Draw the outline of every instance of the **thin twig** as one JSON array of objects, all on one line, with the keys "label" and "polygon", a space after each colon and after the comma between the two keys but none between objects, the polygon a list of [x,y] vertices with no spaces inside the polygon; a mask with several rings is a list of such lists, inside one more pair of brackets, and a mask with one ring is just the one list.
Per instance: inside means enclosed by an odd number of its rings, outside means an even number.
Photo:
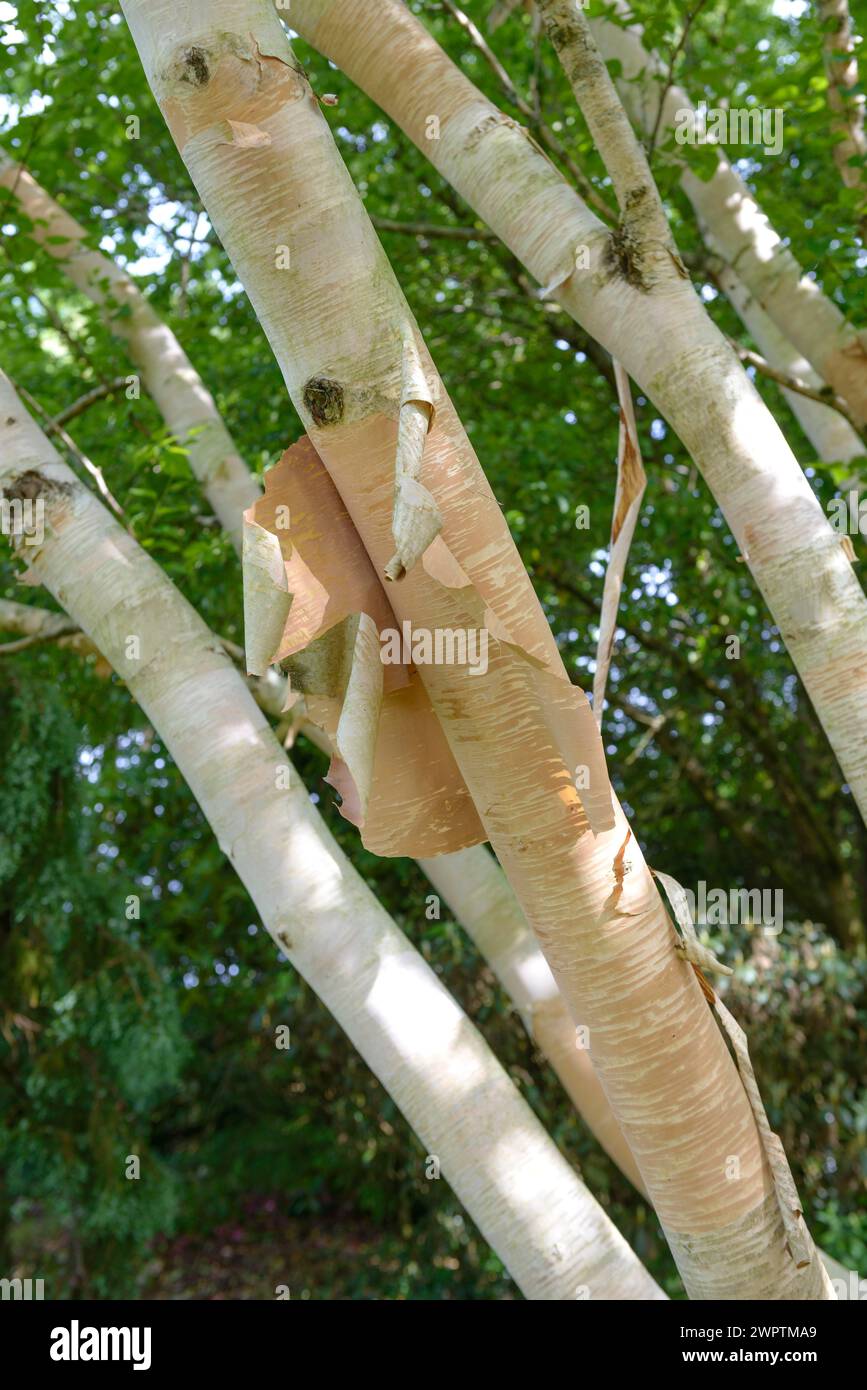
[{"label": "thin twig", "polygon": [[417,222],[405,222],[372,215],[371,220],[375,228],[379,231],[391,232],[428,238],[443,238],[455,240],[497,240],[496,235],[487,228],[482,229]]},{"label": "thin twig", "polygon": [[519,92],[509,74],[473,21],[451,0],[440,0],[441,4],[464,30],[473,45],[482,56],[501,85],[508,100],[522,115],[537,135],[540,143],[564,165],[585,199],[604,219],[608,225],[614,225],[617,220],[615,213],[571,157],[562,143],[533,107]]},{"label": "thin twig", "polygon": [[845,401],[828,388],[825,392],[813,388],[799,378],[785,373],[773,367],[764,357],[729,338],[729,342],[741,361],[751,365],[764,376],[788,390],[828,407],[843,416],[855,432],[861,438],[859,422],[851,415]]},{"label": "thin twig", "polygon": [[681,36],[670,57],[667,77],[661,93],[655,121],[649,140],[647,150],[648,163],[652,161],[666,98],[673,84],[675,66],[685,46],[692,25],[707,0],[700,0],[695,8],[687,14]]},{"label": "thin twig", "polygon": [[80,632],[80,628],[72,620],[68,620],[63,626],[44,630],[4,644],[0,644],[0,657],[10,656],[30,648],[50,642],[55,641],[64,636],[74,635]]},{"label": "thin twig", "polygon": [[[654,739],[659,731],[667,721],[669,717],[667,713],[661,713],[648,722],[645,732],[625,760],[624,766],[628,767],[635,763]],[[637,710],[634,716],[637,720]]]},{"label": "thin twig", "polygon": [[129,377],[123,376],[101,384],[93,388],[53,417],[51,424],[55,429],[64,425],[70,420],[77,417],[98,401],[126,387],[129,381]]},{"label": "thin twig", "polygon": [[102,497],[119,518],[124,518],[123,510],[109,489],[100,468],[91,461],[78,447],[62,426],[56,423],[33,396],[21,384],[13,383],[16,390],[31,410],[40,417],[46,434],[55,434],[69,453],[92,478]]},{"label": "thin twig", "polygon": [[[10,655],[38,644],[57,640],[69,636],[85,635],[82,629],[72,618],[42,608],[37,605],[23,604],[9,600],[0,600],[0,630],[24,632],[24,636],[15,641],[0,645],[0,655]],[[214,634],[216,639],[234,663],[243,667],[246,661],[244,648],[225,636]]]}]

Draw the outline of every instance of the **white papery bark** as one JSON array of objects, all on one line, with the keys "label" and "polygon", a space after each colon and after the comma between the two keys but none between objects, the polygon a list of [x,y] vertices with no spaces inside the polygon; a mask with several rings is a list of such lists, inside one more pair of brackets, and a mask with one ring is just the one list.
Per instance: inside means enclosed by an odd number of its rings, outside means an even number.
[{"label": "white papery bark", "polygon": [[[437,501],[443,510],[443,536],[471,574],[492,577],[501,612],[561,690],[562,667],[504,525],[488,505],[491,496],[441,384],[421,350],[414,325],[304,78],[266,1],[225,0],[216,26],[205,0],[128,0],[124,7],[147,74],[205,205],[264,326],[300,413],[379,574],[392,557],[391,502],[407,342],[418,348],[431,395],[405,398],[436,401]],[[421,673],[492,841],[578,1022],[589,1028],[594,1057],[688,1283],[700,1296],[823,1297],[827,1288],[817,1259],[799,1272],[784,1248],[776,1198],[745,1094],[690,968],[678,958],[669,921],[620,809],[612,830],[594,836],[575,819],[575,798],[552,744],[529,667],[502,649],[491,665],[493,688],[456,671],[424,666]],[[592,237],[598,271],[609,239],[562,181],[519,132],[473,94],[429,91],[430,67],[412,47],[380,52],[385,6],[352,2],[337,28],[348,59],[376,54],[376,69],[391,88],[397,84],[423,130],[426,110],[439,113],[442,146],[467,156],[466,174],[531,238],[533,273],[569,298],[577,229]],[[388,591],[397,617],[428,629],[451,625],[450,588],[418,565]],[[595,313],[618,324],[635,343],[646,377],[650,355],[663,381],[657,327],[625,319],[623,292],[637,315],[646,300],[611,271]],[[695,412],[690,366],[698,345],[684,330],[674,348],[683,423]],[[706,366],[738,367],[730,351],[715,338],[697,353]],[[526,153],[536,185],[518,190],[514,180]],[[747,458],[771,439],[765,422]],[[292,25],[303,23],[304,6],[293,0]],[[274,255],[289,240],[291,267]],[[708,401],[718,429],[726,413]],[[758,401],[745,386],[747,414]],[[540,186],[547,216],[538,224]]]},{"label": "white papery bark", "polygon": [[[689,171],[687,158],[683,162],[682,186],[702,226],[710,234],[723,256],[783,333],[823,378],[849,403],[853,416],[867,423],[867,339],[848,322],[841,311],[806,274],[760,208],[744,181],[721,153],[714,175],[706,182]],[[674,131],[678,113],[694,110],[686,92],[677,85],[667,86],[667,67],[658,56],[645,50],[639,25],[623,28],[606,18],[592,18],[592,32],[606,60],[620,63],[617,82],[621,97],[637,128],[648,134],[657,129],[657,146],[666,142]],[[622,18],[630,14],[629,0],[613,0]],[[663,113],[657,124],[660,99],[664,96]]]},{"label": "white papery bark", "polygon": [[[718,262],[714,277],[751,335],[761,353],[774,368],[818,391],[825,385],[807,361],[780,331],[730,266]],[[864,443],[842,414],[799,393],[782,388],[784,397],[814,448],[818,459],[828,462],[848,462],[866,453]]]},{"label": "white papery bark", "polygon": [[110,258],[85,246],[86,230],[46,193],[27,171],[0,150],[0,185],[11,191],[21,210],[32,223],[32,237],[59,263],[71,282],[97,306],[108,329],[126,343],[131,359],[170,430],[188,450],[189,463],[215,513],[239,552],[241,548],[243,511],[260,496],[260,485],[242,460],[211,395],[172,330],[160,319],[132,278]]},{"label": "white papery bark", "polygon": [[45,504],[46,537],[43,547],[27,553],[35,580],[42,582],[107,658],[155,726],[254,902],[275,942],[325,1003],[425,1144],[473,1218],[527,1297],[541,1299],[595,1298],[655,1299],[662,1293],[557,1150],[464,1014],[364,884],[339,849],[220,643],[159,569],[65,466],[0,373],[0,487],[8,498],[25,497]]},{"label": "white papery bark", "polygon": [[[593,1067],[589,1051],[576,1045],[576,1029],[548,966],[527,925],[507,881],[494,859],[482,845],[457,853],[418,862],[491,968],[519,1013],[531,1037],[552,1066],[576,1110],[614,1162],[642,1195],[646,1195],[640,1172]],[[35,606],[0,600],[0,630],[30,636],[64,631],[65,618]],[[285,709],[286,681],[273,667],[266,676],[250,683],[259,706],[276,716]],[[836,1284],[837,1299],[847,1300],[856,1281],[849,1270],[820,1250],[825,1269]],[[95,650],[87,637],[81,634],[59,638],[58,645],[73,645],[82,654]],[[315,726],[304,725],[304,734],[327,754],[331,748]]]}]

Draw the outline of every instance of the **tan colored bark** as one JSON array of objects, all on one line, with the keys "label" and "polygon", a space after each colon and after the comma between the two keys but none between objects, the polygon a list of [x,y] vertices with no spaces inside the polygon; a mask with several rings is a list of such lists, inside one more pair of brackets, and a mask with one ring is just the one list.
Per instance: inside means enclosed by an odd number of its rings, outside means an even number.
[{"label": "tan colored bark", "polygon": [[644,1187],[640,1172],[594,1070],[589,1048],[579,1045],[581,1039],[544,956],[526,922],[505,876],[486,847],[481,846],[418,862],[423,870],[485,959],[519,1013],[527,1031],[550,1062],[574,1106],[605,1150],[642,1195]]},{"label": "tan colored bark", "polygon": [[[577,1112],[615,1163],[641,1194],[646,1196],[641,1175],[594,1070],[588,1050],[576,1046],[575,1027],[546,962],[527,925],[507,881],[490,853],[482,846],[418,862],[494,972],[520,1015],[528,1032],[553,1067]],[[0,600],[0,629],[25,635],[53,637],[69,620],[32,605]],[[285,709],[286,681],[272,668],[265,677],[252,680],[253,693],[261,707],[276,717]],[[820,1249],[825,1268],[833,1280],[838,1299],[848,1299],[853,1283],[851,1272]],[[302,721],[303,734],[328,755],[331,749],[318,728]],[[72,644],[82,654],[96,649],[80,631],[73,637],[60,637],[58,645]]]},{"label": "tan colored bark", "polygon": [[27,553],[35,581],[43,583],[114,667],[160,734],[277,944],[326,1004],[433,1155],[471,1216],[529,1299],[651,1299],[664,1297],[555,1147],[466,1017],[344,858],[218,640],[160,570],[64,465],[0,373],[0,486],[7,497],[27,497],[45,504],[45,544]]},{"label": "tan colored bark", "polygon": [[[614,235],[609,233],[515,122],[503,116],[451,62],[409,9],[391,0],[293,0],[293,27],[359,83],[395,119],[441,172],[570,314],[617,358],[674,427],[704,475],[759,586],[821,720],[862,815],[867,816],[867,743],[859,716],[867,697],[867,603],[848,558],[774,420],[664,245],[631,237],[629,218]],[[576,247],[589,251],[590,269],[576,269]],[[438,139],[429,138],[430,116],[438,117]]]},{"label": "tan colored bark", "polygon": [[241,547],[243,511],[259,497],[259,484],[239,455],[211,395],[171,329],[157,315],[132,278],[110,258],[85,246],[87,231],[42,189],[27,171],[0,150],[0,185],[12,192],[20,208],[32,224],[32,237],[58,262],[73,284],[97,306],[109,330],[123,340],[146,388],[173,434],[188,450],[189,463],[215,513],[238,551]]},{"label": "tan colored bark", "polygon": [[[363,831],[364,844],[379,855],[437,855],[482,842],[485,832],[418,673],[409,662],[383,662],[380,633],[400,632],[400,623],[387,598],[398,586],[384,588],[323,462],[306,437],[291,447],[265,477],[265,495],[245,516],[248,534],[258,540],[252,566],[250,546],[245,547],[245,621],[248,670],[263,675],[273,661],[283,663],[295,693],[304,692],[308,719],[326,731],[333,756],[326,780],[341,794],[340,813]],[[267,540],[274,567],[263,570],[257,547]]]},{"label": "tan colored bark", "polygon": [[[591,834],[570,774],[588,742],[580,705],[557,710],[566,679],[555,645],[498,510],[303,76],[266,1],[230,0],[222,6],[218,33],[205,3],[128,0],[124,8],[147,74],[201,197],[265,328],[294,401],[376,568],[382,574],[394,553],[392,511],[398,431],[409,351],[421,367],[435,410],[421,474],[443,514],[443,532],[418,565],[388,591],[396,615],[428,630],[488,620],[495,630],[489,674],[481,681],[457,669],[427,666],[420,672],[492,841],[576,1018],[588,1031],[598,1069],[677,1254],[687,1287],[735,1297],[825,1297],[827,1288],[818,1260],[799,1272],[783,1247],[782,1228],[752,1112],[691,969],[678,958],[668,917],[619,807],[612,830]],[[555,173],[546,231],[533,233],[552,272],[575,260],[556,213],[572,196]],[[447,98],[433,102],[449,144],[454,117],[471,152],[488,128],[474,96],[470,113],[450,112]],[[347,18],[348,48],[376,48],[382,8],[356,4]],[[496,179],[496,152],[487,146],[477,175],[524,218],[507,165]],[[392,72],[423,124],[428,80],[413,81],[414,55],[404,51]],[[291,239],[291,270],[276,267],[274,251]],[[353,23],[361,10],[373,26],[368,36]],[[731,1157],[737,1158],[738,1179],[725,1178]],[[602,787],[590,788],[598,811]],[[519,147],[537,157],[518,132]]]},{"label": "tan colored bark", "polygon": [[617,471],[608,560],[603,589],[593,686],[593,709],[598,725],[602,725],[604,698],[617,628],[617,617],[625,570],[646,484],[628,376],[616,359],[613,364],[620,410]]}]

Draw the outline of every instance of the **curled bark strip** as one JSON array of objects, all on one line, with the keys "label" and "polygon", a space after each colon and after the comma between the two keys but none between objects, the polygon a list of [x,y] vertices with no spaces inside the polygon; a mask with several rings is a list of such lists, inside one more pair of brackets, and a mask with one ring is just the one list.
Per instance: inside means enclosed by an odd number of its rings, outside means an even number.
[{"label": "curled bark strip", "polygon": [[243,550],[245,643],[248,675],[263,676],[274,659],[281,640],[291,601],[279,543],[273,534],[254,522],[245,518],[243,537]]},{"label": "curled bark strip", "polygon": [[[716,993],[711,989],[709,1001],[734,1052],[739,1074],[752,1110],[770,1171],[790,1253],[798,1269],[806,1268],[814,1259],[816,1248],[804,1221],[802,1207],[781,1140],[771,1129],[750,1058],[746,1034]],[[655,870],[654,874],[664,887],[683,935],[680,951],[695,969],[704,988],[707,984],[700,973],[703,968],[731,976],[732,970],[718,961],[715,955],[698,940],[685,890],[673,877]]]},{"label": "curled bark strip", "polygon": [[326,780],[341,796],[340,810],[346,819],[358,826],[365,825],[374,781],[376,744],[383,699],[383,671],[377,626],[364,611],[347,617],[285,662],[293,694],[304,693],[300,704],[315,726],[327,732],[326,746],[332,757]]},{"label": "curled bark strip", "polygon": [[593,687],[593,710],[597,723],[601,726],[605,689],[614,645],[616,622],[626,563],[639,514],[646,483],[646,477],[641,458],[628,375],[616,359],[613,363],[620,405],[620,422],[615,499],[611,532],[609,560],[604,583]]},{"label": "curled bark strip", "polygon": [[334,741],[334,753],[328,779],[341,796],[343,815],[355,824],[362,825],[366,819],[374,775],[375,751],[383,694],[383,665],[380,659],[379,635],[374,622],[366,613],[358,616],[350,671]]},{"label": "curled bark strip", "polygon": [[652,870],[653,874],[664,887],[683,938],[677,943],[677,948],[687,961],[698,970],[703,968],[712,972],[728,976],[733,974],[732,969],[719,961],[715,954],[701,943],[697,935],[685,891],[673,877],[656,870]]},{"label": "curled bark strip", "polygon": [[433,496],[421,481],[421,476],[425,444],[434,417],[434,398],[427,382],[415,342],[409,342],[404,349],[401,399],[395,465],[395,488],[392,524],[395,552],[384,569],[386,579],[393,582],[401,580],[415,565],[442,529],[443,517]]},{"label": "curled bark strip", "polygon": [[713,1008],[733,1048],[739,1072],[752,1108],[771,1172],[790,1252],[797,1268],[806,1268],[814,1260],[816,1249],[804,1220],[802,1206],[781,1141],[771,1128],[759,1090],[749,1054],[746,1034],[717,995]]},{"label": "curled bark strip", "polygon": [[270,145],[271,141],[270,135],[255,125],[249,123],[229,120],[225,122],[226,129],[224,138],[226,143],[232,144],[240,148],[259,148]]},{"label": "curled bark strip", "polygon": [[430,407],[414,400],[401,405],[398,430],[398,444],[395,469],[395,490],[392,529],[396,550],[383,571],[389,581],[400,581],[417,562],[442,528],[442,515],[430,491],[419,481],[425,442],[429,427]]},{"label": "curled bark strip", "polygon": [[[327,780],[342,797],[341,814],[360,828],[365,846],[379,855],[440,854],[481,842],[487,838],[417,673],[409,663],[381,661],[380,635],[401,628],[343,501],[310,440],[305,435],[265,477],[265,496],[245,515],[248,529],[258,542],[256,557],[266,548],[261,536],[269,537],[268,563],[277,555],[284,583],[269,569],[265,587],[260,566],[245,564],[244,583],[249,666],[251,637],[270,649],[267,658],[287,667],[293,691],[304,695],[309,719],[327,734],[333,752]],[[277,632],[274,625],[281,611],[283,619]]]}]

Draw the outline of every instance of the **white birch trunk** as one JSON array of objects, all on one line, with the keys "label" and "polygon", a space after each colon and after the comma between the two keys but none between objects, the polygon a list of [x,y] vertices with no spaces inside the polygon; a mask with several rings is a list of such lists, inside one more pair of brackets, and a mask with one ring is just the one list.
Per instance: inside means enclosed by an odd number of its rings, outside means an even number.
[{"label": "white birch trunk", "polygon": [[[574,318],[615,356],[668,420],[694,458],[724,514],[788,648],[863,816],[867,817],[867,744],[860,717],[867,697],[867,602],[846,554],[775,421],[687,281],[680,278],[665,249],[613,238],[525,133],[493,106],[449,60],[410,10],[392,0],[293,0],[292,26],[354,79],[405,131],[444,176]],[[587,248],[589,269],[576,269],[576,249]]]},{"label": "white birch trunk", "polygon": [[58,262],[73,284],[97,306],[107,328],[126,343],[131,359],[167,425],[188,452],[189,463],[219,521],[240,553],[243,511],[260,497],[260,485],[239,455],[211,395],[170,328],[157,315],[129,274],[106,256],[85,246],[86,230],[43,190],[30,174],[0,150],[0,185],[11,191],[22,212],[32,221],[32,237]]},{"label": "white birch trunk", "polygon": [[[814,368],[849,404],[855,418],[867,423],[867,347],[864,335],[847,322],[843,314],[804,271],[758,205],[742,178],[721,153],[713,178],[703,182],[684,165],[681,184],[694,209],[702,229],[709,232],[725,260],[736,267],[739,276],[778,327]],[[639,25],[623,29],[606,18],[591,19],[592,31],[606,60],[619,62],[618,89],[636,127],[649,135],[656,127],[660,98],[665,93],[663,112],[657,128],[657,146],[667,141],[674,130],[678,113],[694,110],[687,93],[675,84],[666,90],[667,68],[658,56],[644,49]],[[629,14],[628,0],[614,0],[622,17]]]},{"label": "white birch trunk", "polygon": [[[813,390],[820,391],[824,384],[807,361],[780,331],[730,266],[720,263],[719,269],[714,271],[714,277],[749,332],[761,353],[774,368],[802,382]],[[835,410],[796,392],[781,388],[785,399],[816,452],[816,457],[826,462],[847,462],[864,455],[866,446],[845,417]]]},{"label": "white birch trunk", "polygon": [[[494,845],[577,1021],[588,1027],[594,1059],[675,1251],[687,1287],[697,1297],[823,1298],[829,1291],[818,1258],[799,1271],[784,1248],[782,1220],[751,1109],[693,973],[677,955],[668,917],[619,807],[613,830],[591,835],[552,739],[529,668],[501,649],[491,662],[490,677],[475,682],[464,669],[424,666],[421,673]],[[391,500],[407,341],[422,352],[411,317],[310,91],[267,0],[226,0],[217,25],[205,0],[128,0],[124,8],[147,74],[206,207],[263,324],[299,412],[380,574],[394,555]],[[560,690],[566,674],[499,513],[493,525],[489,490],[431,363],[421,354],[435,416],[443,534],[474,581],[486,565],[520,646],[534,653]],[[574,197],[551,168],[499,115],[490,123],[474,95],[468,113],[427,94],[428,67],[413,81],[414,55],[398,49],[383,60],[423,126],[430,106],[441,114],[443,143],[472,155],[489,130],[504,132],[532,162],[549,216],[533,229],[540,203],[531,187],[529,225],[514,183],[516,159],[497,165],[498,146],[471,160],[472,171],[533,240],[532,267],[557,272],[573,262],[575,242],[558,218]],[[388,591],[397,619],[428,630],[453,626],[454,603],[447,588],[419,565]],[[344,14],[347,53],[378,51],[383,7],[354,2]],[[649,352],[658,363],[659,334],[650,324],[624,324],[642,345],[643,377]],[[603,299],[599,315],[624,320],[620,285]],[[603,249],[595,223],[578,204],[572,226],[594,235],[597,258]],[[697,345],[686,335],[676,345],[676,362],[686,375]],[[277,253],[291,241],[291,268],[284,269]],[[680,405],[694,410],[689,379]],[[729,371],[735,362],[727,348],[718,355]],[[366,35],[354,22],[360,11],[370,27]]]},{"label": "white birch trunk", "polygon": [[160,570],[64,465],[0,373],[0,486],[6,496],[44,502],[46,542],[38,549],[22,546],[34,573],[106,657],[157,729],[276,943],[322,999],[406,1117],[527,1298],[656,1299],[664,1296],[554,1145],[464,1014],[370,892],[341,852],[220,643]]},{"label": "white birch trunk", "polygon": [[[484,846],[417,862],[498,978],[532,1038],[553,1067],[575,1109],[615,1164],[642,1195],[646,1194],[640,1172],[593,1067],[588,1050],[576,1047],[576,1029],[548,966],[521,913],[516,900],[499,866]],[[44,634],[48,637],[65,630],[66,618],[34,606],[0,600],[0,630],[27,636]],[[285,681],[273,667],[267,676],[252,683],[253,692],[261,708],[276,715],[285,707]],[[821,1249],[820,1255],[841,1301],[849,1298],[854,1276]],[[82,634],[56,639],[59,646],[72,645],[82,655],[95,650],[88,638]],[[316,726],[304,725],[304,732],[324,753],[331,750]]]}]

